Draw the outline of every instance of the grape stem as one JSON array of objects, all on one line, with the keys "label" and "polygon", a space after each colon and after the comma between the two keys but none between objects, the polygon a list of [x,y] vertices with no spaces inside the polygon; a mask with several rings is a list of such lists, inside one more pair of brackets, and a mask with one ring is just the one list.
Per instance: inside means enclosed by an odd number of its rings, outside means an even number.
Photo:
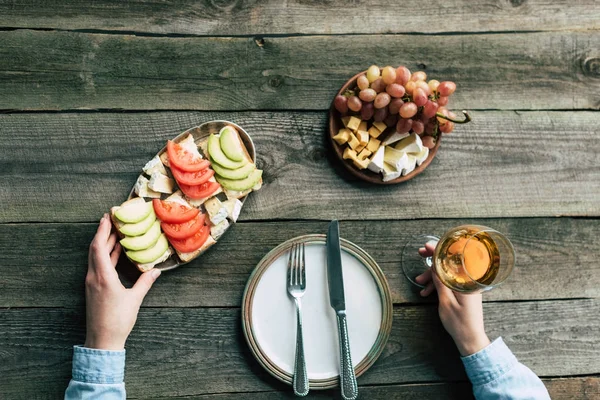
[{"label": "grape stem", "polygon": [[438,112],[436,114],[437,117],[453,122],[453,123],[462,124],[470,122],[472,120],[470,115],[469,114],[465,109],[461,112],[464,114],[465,118],[464,120],[457,120],[455,119]]}]

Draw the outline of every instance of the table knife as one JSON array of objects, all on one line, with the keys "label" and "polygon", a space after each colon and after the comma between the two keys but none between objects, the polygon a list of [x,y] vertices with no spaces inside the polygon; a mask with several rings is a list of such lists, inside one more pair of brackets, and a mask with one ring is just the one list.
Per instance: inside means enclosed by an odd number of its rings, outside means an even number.
[{"label": "table knife", "polygon": [[341,370],[340,371],[340,386],[343,400],[353,400],[357,398],[358,394],[358,388],[351,357],[346,316],[345,298],[344,291],[340,241],[339,234],[339,224],[337,220],[330,222],[327,238],[327,273],[331,306],[336,312],[339,336]]}]

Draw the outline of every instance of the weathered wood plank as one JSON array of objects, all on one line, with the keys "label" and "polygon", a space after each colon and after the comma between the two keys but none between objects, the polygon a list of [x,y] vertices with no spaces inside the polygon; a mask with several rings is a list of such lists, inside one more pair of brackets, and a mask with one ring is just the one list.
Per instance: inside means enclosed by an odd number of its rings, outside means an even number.
[{"label": "weathered wood plank", "polygon": [[384,187],[369,185],[351,179],[325,145],[326,114],[314,112],[245,112],[223,113],[201,112],[22,114],[0,115],[0,202],[5,206],[0,209],[0,222],[47,221],[97,221],[106,210],[124,200],[143,165],[171,138],[186,129],[212,119],[228,119],[243,125],[254,139],[258,154],[258,165],[265,170],[263,189],[250,197],[242,214],[242,220],[273,219],[330,219],[465,218],[573,215],[580,216],[600,216],[600,112],[503,112],[473,112],[474,120],[445,138],[437,157],[423,174],[404,184]]},{"label": "weathered wood plank", "polygon": [[[504,231],[513,241],[517,254],[517,267],[505,285],[485,294],[484,300],[528,300],[600,297],[600,266],[596,261],[600,248],[600,243],[596,238],[600,228],[600,219],[501,219],[472,221]],[[96,228],[96,224],[21,224],[17,225],[0,225],[0,307],[62,307],[83,305],[83,283],[87,266],[87,248]],[[327,222],[275,222],[271,223],[240,223],[224,236],[217,246],[189,265],[164,274],[155,285],[145,302],[145,306],[170,307],[236,307],[240,305],[244,288],[250,273],[265,254],[283,241],[304,234],[326,232]],[[421,220],[415,221],[341,222],[341,235],[362,247],[379,263],[388,280],[395,304],[424,302],[401,272],[400,257],[402,246],[411,235],[422,233],[442,234],[445,229],[470,221],[464,220]],[[133,267],[123,258],[119,269],[126,285],[130,285],[137,277]]]},{"label": "weathered wood plank", "polygon": [[[375,386],[360,386],[360,397],[370,399],[434,400],[447,399],[472,399],[471,386],[465,382],[458,383],[436,383]],[[592,400],[600,397],[600,378],[596,377],[576,378],[542,379],[550,394],[552,400],[572,400],[574,396],[582,400]],[[294,399],[294,395],[288,390],[283,391],[269,392],[243,393],[245,399],[260,400]],[[197,395],[181,397],[160,397],[155,400],[173,400],[204,399],[209,397],[216,400],[238,400],[242,393],[232,393],[224,394]],[[331,390],[327,391],[311,391],[308,398],[323,399],[335,398],[338,392]]]},{"label": "weathered wood plank", "polygon": [[[266,374],[252,358],[240,334],[239,309],[151,309],[143,308],[128,344],[126,382],[129,394],[134,397],[186,396],[220,392],[281,390],[285,387]],[[600,332],[600,320],[588,317],[600,313],[600,303],[595,299],[551,302],[493,303],[485,304],[486,326],[491,337],[502,335],[519,359],[541,376],[563,376],[600,373],[600,347],[596,341]],[[84,331],[83,312],[65,309],[0,309],[0,343],[2,351],[0,390],[5,396],[57,397],[64,389],[70,375],[71,344],[83,342]],[[449,337],[444,333],[435,307],[409,306],[395,309],[392,336],[381,358],[358,382],[363,385],[429,382],[463,380],[465,376],[456,351]]]},{"label": "weathered wood plank", "polygon": [[600,34],[586,31],[552,33],[453,35],[448,36],[424,35],[344,36],[309,36],[268,38],[259,46],[253,38],[227,37],[162,38],[63,32],[17,30],[0,32],[0,93],[0,109],[32,109],[55,110],[88,108],[119,109],[178,109],[217,110],[262,109],[327,109],[338,88],[351,76],[374,63],[395,65],[405,64],[412,68],[422,65],[430,76],[457,82],[459,88],[453,98],[453,106],[463,109],[597,109],[600,105],[600,92],[596,90],[600,81],[599,56]]},{"label": "weathered wood plank", "polygon": [[[556,30],[569,29],[593,29],[599,27],[600,13],[597,3],[591,0],[570,2],[564,0],[549,2],[538,0],[522,1],[460,0],[433,3],[426,6],[415,0],[404,1],[400,8],[387,1],[362,1],[349,4],[343,1],[309,2],[297,0],[283,3],[275,0],[257,1],[201,2],[189,0],[175,3],[137,0],[124,2],[102,1],[76,1],[62,2],[58,5],[49,1],[10,1],[0,2],[1,27],[14,27],[72,29],[100,29],[104,30],[209,35],[298,34],[322,34],[412,32],[451,32]],[[414,10],[409,17],[407,10]]]}]

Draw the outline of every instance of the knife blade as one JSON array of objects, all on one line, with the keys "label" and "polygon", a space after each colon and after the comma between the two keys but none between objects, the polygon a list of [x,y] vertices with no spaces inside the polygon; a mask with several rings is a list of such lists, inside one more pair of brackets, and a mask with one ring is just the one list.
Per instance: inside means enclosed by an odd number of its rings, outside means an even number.
[{"label": "knife blade", "polygon": [[345,400],[355,400],[358,396],[358,387],[351,357],[350,347],[346,317],[346,312],[340,242],[338,221],[335,220],[330,223],[326,241],[327,257],[327,272],[330,300],[330,304],[336,313],[339,337],[340,355],[340,385],[342,398]]}]

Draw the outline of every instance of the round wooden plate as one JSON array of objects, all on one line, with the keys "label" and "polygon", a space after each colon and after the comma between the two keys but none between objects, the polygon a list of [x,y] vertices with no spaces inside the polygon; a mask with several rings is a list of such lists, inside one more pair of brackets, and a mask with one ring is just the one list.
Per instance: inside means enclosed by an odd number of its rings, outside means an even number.
[{"label": "round wooden plate", "polygon": [[[234,126],[237,130],[241,139],[249,154],[253,162],[256,162],[256,154],[254,145],[252,140],[248,133],[241,127],[233,122],[222,120],[213,120],[189,129],[172,139],[174,142],[178,142],[191,134],[194,140],[197,145],[208,138],[212,134],[217,134],[224,126],[229,125]],[[179,259],[176,253],[174,252],[168,259],[161,263],[154,267],[163,271],[170,270],[187,263]],[[133,188],[132,188],[128,196],[128,200],[134,197],[138,197]],[[161,156],[166,150],[166,145],[156,155]],[[247,196],[239,199],[243,204]],[[165,167],[169,174],[171,169]],[[166,194],[163,197],[164,199],[170,195]],[[227,229],[227,230],[233,225],[233,221]]]},{"label": "round wooden plate", "polygon": [[[436,142],[435,147],[429,151],[429,155],[425,161],[414,169],[411,173],[386,182],[384,182],[381,174],[377,174],[367,169],[363,170],[357,169],[354,165],[343,159],[343,147],[337,144],[333,139],[340,129],[344,128],[339,112],[335,108],[332,101],[329,112],[329,131],[328,138],[336,156],[348,171],[354,176],[360,179],[371,183],[387,185],[388,184],[395,184],[407,181],[413,178],[423,172],[431,162],[435,156],[441,143],[441,135],[438,135]],[[355,75],[344,84],[336,95],[340,95],[351,87],[356,87],[356,79],[368,71],[364,71]]]},{"label": "round wooden plate", "polygon": [[[302,302],[304,348],[310,389],[329,389],[337,386],[339,382],[339,349],[336,316],[330,305],[326,272],[326,235],[313,234],[290,239],[270,251],[258,264],[250,276],[243,296],[242,307],[242,324],[245,337],[255,358],[271,375],[281,381],[292,385],[295,347],[296,320],[293,300],[288,296],[286,284],[287,262],[291,245],[295,243],[304,243],[306,247],[306,289]],[[391,296],[386,278],[376,262],[363,250],[349,241],[341,239],[341,243],[349,334],[355,374],[359,376],[372,366],[384,349],[391,331],[393,310]]]}]

